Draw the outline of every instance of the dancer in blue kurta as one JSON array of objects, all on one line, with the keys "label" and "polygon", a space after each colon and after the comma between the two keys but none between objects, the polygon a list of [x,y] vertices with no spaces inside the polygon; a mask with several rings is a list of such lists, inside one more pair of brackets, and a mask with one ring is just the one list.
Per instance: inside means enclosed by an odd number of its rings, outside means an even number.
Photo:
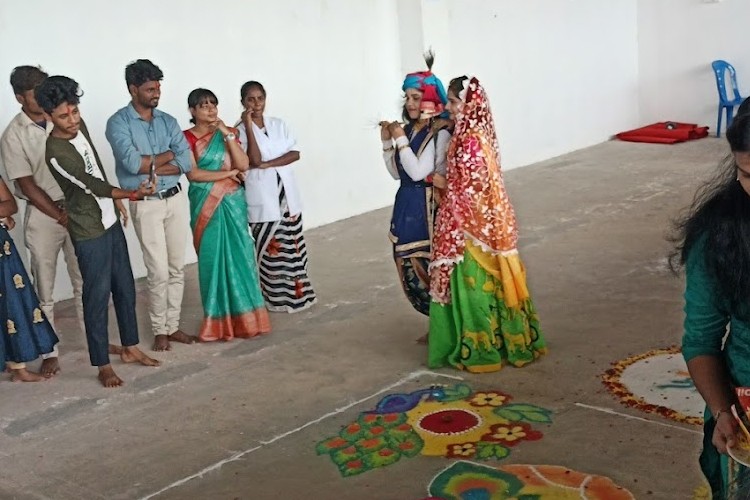
[{"label": "dancer in blue kurta", "polygon": [[[435,212],[438,201],[438,188],[444,185],[444,178],[447,146],[450,140],[450,122],[442,117],[447,96],[441,81],[429,70],[407,75],[402,86],[405,96],[402,116],[405,123],[403,127],[398,123],[381,122],[381,138],[383,142],[383,154],[386,167],[393,178],[400,181],[400,186],[396,194],[389,236],[393,244],[393,253],[401,284],[408,299],[415,309],[425,315],[429,314],[430,301],[428,268],[431,254],[431,244]],[[433,57],[428,55],[427,59],[428,69],[432,67]]]}]

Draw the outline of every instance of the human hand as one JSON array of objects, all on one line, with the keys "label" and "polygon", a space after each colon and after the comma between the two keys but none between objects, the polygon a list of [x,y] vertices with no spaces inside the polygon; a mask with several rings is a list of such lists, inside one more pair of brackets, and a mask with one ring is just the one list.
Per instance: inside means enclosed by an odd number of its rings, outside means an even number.
[{"label": "human hand", "polygon": [[443,192],[442,190],[438,188],[434,188],[433,191],[433,199],[436,206],[439,206],[442,202],[443,196]]},{"label": "human hand", "polygon": [[380,129],[381,139],[382,141],[386,141],[392,139],[391,133],[389,129],[390,122],[386,121],[382,121],[379,123]]},{"label": "human hand", "polygon": [[252,119],[252,112],[251,110],[246,108],[243,111],[240,118],[242,123],[244,123],[247,129],[250,130]]},{"label": "human hand", "polygon": [[406,135],[402,127],[398,122],[395,121],[390,124],[389,124],[388,128],[391,135],[394,140],[398,138]]},{"label": "human hand", "polygon": [[243,182],[241,178],[242,172],[237,169],[233,169],[229,171],[228,170],[227,176],[226,178],[238,183],[238,184],[242,184]]},{"label": "human hand", "polygon": [[0,221],[5,225],[8,230],[12,230],[15,226],[15,221],[13,217],[11,216],[7,216]]},{"label": "human hand", "polygon": [[127,227],[128,222],[129,218],[129,215],[124,203],[123,204],[122,200],[117,199],[119,200],[115,200],[115,204],[120,214],[123,227]]},{"label": "human hand", "polygon": [[216,128],[225,136],[231,132],[229,129],[221,119],[217,119],[214,123],[215,127]]},{"label": "human hand", "polygon": [[151,179],[145,180],[139,185],[137,192],[139,199],[142,199],[152,194],[156,191],[157,181],[157,177],[155,173],[153,177],[153,182],[151,182]]},{"label": "human hand", "polygon": [[56,222],[60,225],[64,227],[67,227],[68,221],[68,215],[66,210],[62,209],[61,210],[60,216],[57,218]]},{"label": "human hand", "polygon": [[721,454],[727,454],[727,447],[733,447],[737,440],[738,423],[729,411],[721,411],[716,421],[712,439],[713,444]]},{"label": "human hand", "polygon": [[432,182],[433,186],[439,189],[445,189],[447,186],[447,182],[446,177],[440,174],[436,173],[432,175]]}]

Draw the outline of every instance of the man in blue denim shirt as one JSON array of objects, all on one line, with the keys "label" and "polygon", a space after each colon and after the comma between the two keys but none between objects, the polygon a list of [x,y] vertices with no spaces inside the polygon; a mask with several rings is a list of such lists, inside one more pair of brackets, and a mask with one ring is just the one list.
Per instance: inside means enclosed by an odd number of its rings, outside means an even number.
[{"label": "man in blue denim shirt", "polygon": [[135,189],[154,173],[158,183],[154,194],[141,201],[130,201],[130,210],[135,230],[140,242],[146,267],[149,293],[149,311],[154,338],[153,351],[170,351],[170,341],[193,343],[198,339],[179,330],[179,325],[184,284],[184,270],[185,250],[189,229],[188,199],[179,181],[181,176],[192,168],[192,158],[188,143],[175,118],[157,109],[160,96],[160,82],[163,77],[162,71],[149,60],[140,59],[126,66],[125,76],[131,102],[112,116],[107,122],[106,135],[114,154],[118,180],[122,189]]}]

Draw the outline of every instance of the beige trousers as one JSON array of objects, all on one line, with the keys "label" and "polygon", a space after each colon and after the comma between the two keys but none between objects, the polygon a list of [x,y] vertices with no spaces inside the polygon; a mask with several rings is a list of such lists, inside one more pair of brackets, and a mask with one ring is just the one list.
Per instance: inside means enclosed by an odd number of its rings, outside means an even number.
[{"label": "beige trousers", "polygon": [[[76,313],[81,333],[86,331],[83,325],[82,280],[72,241],[66,228],[60,225],[54,220],[29,203],[27,203],[24,219],[24,236],[26,246],[30,252],[30,269],[34,285],[40,304],[41,309],[58,335],[60,334],[55,324],[54,317],[54,302],[53,295],[57,271],[58,256],[62,250],[73,289]],[[54,351],[50,353],[42,355],[43,360],[58,356],[58,349],[56,345]],[[8,362],[8,366],[12,369],[24,368],[26,364]]]},{"label": "beige trousers", "polygon": [[153,335],[169,335],[178,330],[183,296],[185,249],[189,232],[189,213],[186,189],[165,200],[147,200],[130,202],[130,210],[134,228],[139,239],[147,272],[147,278],[149,297],[149,311]]}]

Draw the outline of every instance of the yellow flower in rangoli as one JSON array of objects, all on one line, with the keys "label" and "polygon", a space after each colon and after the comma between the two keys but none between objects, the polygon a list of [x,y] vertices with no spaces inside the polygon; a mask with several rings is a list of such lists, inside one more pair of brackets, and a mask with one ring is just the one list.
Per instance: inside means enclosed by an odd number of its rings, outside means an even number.
[{"label": "yellow flower in rangoli", "polygon": [[13,279],[15,286],[16,289],[20,289],[25,287],[25,285],[22,276],[19,274],[15,274],[17,275],[14,275]]},{"label": "yellow flower in rangoli", "polygon": [[9,319],[7,321],[7,329],[9,334],[13,334],[17,333],[17,332],[14,321],[13,321]]},{"label": "yellow flower in rangoli", "polygon": [[457,444],[451,446],[451,455],[456,456],[464,456],[466,457],[475,455],[476,450],[476,446],[472,443],[467,443],[465,444]]},{"label": "yellow flower in rangoli", "polygon": [[494,438],[504,441],[511,442],[524,438],[527,435],[524,428],[520,426],[514,426],[512,427],[501,427],[497,428],[493,435]]},{"label": "yellow flower in rangoli", "polygon": [[33,322],[36,323],[41,323],[43,320],[42,312],[40,308],[35,308],[33,312]]},{"label": "yellow flower in rangoli", "polygon": [[506,401],[507,397],[503,394],[495,392],[477,392],[471,400],[471,403],[478,406],[491,406],[495,407],[500,406]]}]

